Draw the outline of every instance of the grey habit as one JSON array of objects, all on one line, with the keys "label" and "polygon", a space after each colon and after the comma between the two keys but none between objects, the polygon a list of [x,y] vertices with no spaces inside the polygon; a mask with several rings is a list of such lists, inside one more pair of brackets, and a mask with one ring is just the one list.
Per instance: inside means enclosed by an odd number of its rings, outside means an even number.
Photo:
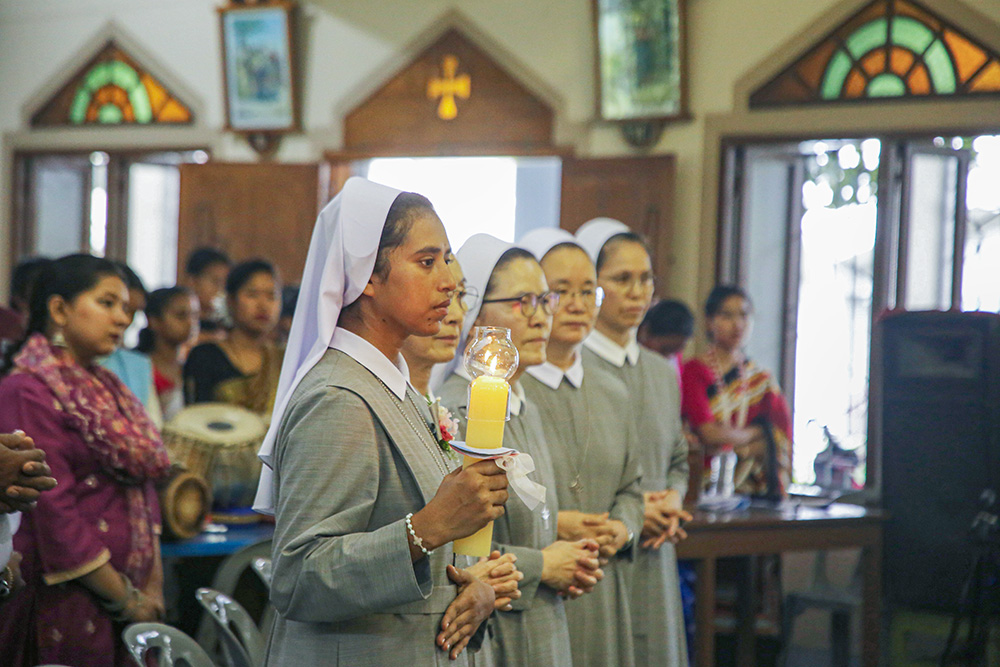
[{"label": "grey habit", "polygon": [[[644,513],[640,482],[641,475],[631,423],[611,408],[628,402],[624,385],[605,368],[593,364],[586,368],[579,389],[564,376],[557,390],[528,374],[521,381],[529,401],[538,407],[548,446],[553,456],[564,463],[555,469],[556,489],[560,509],[594,513],[610,512],[610,518],[622,521],[637,542],[642,528]],[[633,666],[634,660],[632,616],[630,610],[632,563],[637,548],[636,544],[621,551],[603,567],[604,579],[591,593],[566,604],[574,666],[578,667]],[[573,487],[578,474],[579,486]]]},{"label": "grey habit", "polygon": [[276,512],[271,599],[278,612],[268,645],[266,665],[337,665],[359,667],[404,664],[409,667],[467,665],[465,654],[454,662],[434,644],[443,613],[458,593],[444,570],[453,557],[450,544],[433,551],[430,557],[412,563],[404,515],[418,511],[434,496],[446,471],[455,466],[439,450],[417,405],[424,400],[409,387],[406,401],[401,401],[373,374],[346,353],[330,348],[296,388],[280,424],[274,451],[275,469],[273,485]]},{"label": "grey habit", "polygon": [[[583,361],[586,374],[597,368],[618,378],[624,385],[629,399],[623,404],[616,404],[619,392],[605,391],[602,397],[607,402],[606,415],[616,415],[635,424],[638,438],[639,462],[643,472],[641,487],[642,492],[674,489],[684,497],[688,482],[687,442],[683,432],[680,411],[680,391],[676,371],[670,362],[642,348],[635,366],[626,361],[620,368],[584,346]],[[678,666],[687,664],[685,631],[675,547],[667,541],[658,550],[640,549],[636,559],[632,589],[632,614],[636,665]]]},{"label": "grey habit", "polygon": [[[517,567],[525,575],[519,586],[522,596],[512,603],[513,611],[496,613],[493,618],[493,655],[498,666],[519,667],[537,666],[568,667],[572,664],[569,634],[563,602],[555,590],[541,584],[543,560],[541,550],[557,540],[556,526],[558,507],[552,461],[544,439],[544,433],[537,410],[530,402],[524,402],[519,415],[512,415],[505,429],[504,444],[531,455],[537,467],[531,478],[547,488],[546,505],[531,511],[512,492],[504,516],[494,523],[494,547],[504,553],[514,553],[517,557]],[[460,418],[462,437],[468,405],[468,380],[454,373],[445,382],[439,392],[442,403]]]}]

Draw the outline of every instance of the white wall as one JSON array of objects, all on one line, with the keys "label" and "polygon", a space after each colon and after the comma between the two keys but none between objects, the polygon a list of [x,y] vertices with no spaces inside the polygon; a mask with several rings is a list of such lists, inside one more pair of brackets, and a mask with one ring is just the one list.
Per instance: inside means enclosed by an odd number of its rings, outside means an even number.
[{"label": "white wall", "polygon": [[[616,127],[594,120],[593,31],[591,0],[302,0],[304,51],[303,135],[285,139],[277,159],[295,161],[319,159],[323,151],[340,147],[343,114],[362,100],[361,93],[391,75],[399,53],[450,10],[458,10],[558,96],[559,141],[574,144],[579,154],[599,156],[632,154]],[[0,133],[25,130],[26,104],[41,102],[39,92],[72,74],[71,59],[98,46],[93,37],[113,20],[191,92],[191,103],[200,111],[195,126],[208,131],[217,159],[252,160],[257,158],[241,139],[221,132],[223,118],[220,44],[215,0],[0,0]],[[839,2],[835,0],[688,0],[689,95],[692,120],[670,126],[652,152],[678,155],[676,262],[668,291],[695,303],[704,297],[698,283],[697,258],[707,240],[700,230],[704,115],[731,110],[735,83],[781,45]],[[963,0],[986,15],[1000,16],[1000,0]],[[3,192],[9,192],[9,151],[0,170]],[[956,0],[924,0],[931,7]],[[10,210],[0,211],[0,222],[5,224]],[[8,237],[0,224],[0,242]]]}]

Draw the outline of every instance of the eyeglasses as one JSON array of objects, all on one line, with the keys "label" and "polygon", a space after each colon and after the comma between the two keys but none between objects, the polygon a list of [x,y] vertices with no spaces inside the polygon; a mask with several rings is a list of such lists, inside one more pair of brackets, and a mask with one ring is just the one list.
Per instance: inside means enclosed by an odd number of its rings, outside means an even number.
[{"label": "eyeglasses", "polygon": [[583,289],[575,291],[563,290],[556,290],[555,292],[559,297],[559,303],[564,307],[568,306],[573,300],[579,297],[587,309],[592,309],[600,306],[603,301],[604,295],[604,291],[600,286],[592,289]]},{"label": "eyeglasses", "polygon": [[463,313],[468,313],[475,306],[479,299],[478,292],[473,288],[459,288],[452,291],[449,296],[453,300],[457,299],[460,307]]},{"label": "eyeglasses", "polygon": [[555,292],[546,292],[540,295],[532,293],[528,293],[517,297],[484,300],[483,304],[491,303],[518,302],[521,313],[527,318],[533,317],[540,304],[544,313],[551,316],[557,308],[560,300],[560,295]]},{"label": "eyeglasses", "polygon": [[610,276],[605,279],[613,285],[615,289],[621,292],[626,292],[634,285],[643,291],[651,291],[655,283],[655,279],[652,273],[643,273],[636,275],[626,272]]}]

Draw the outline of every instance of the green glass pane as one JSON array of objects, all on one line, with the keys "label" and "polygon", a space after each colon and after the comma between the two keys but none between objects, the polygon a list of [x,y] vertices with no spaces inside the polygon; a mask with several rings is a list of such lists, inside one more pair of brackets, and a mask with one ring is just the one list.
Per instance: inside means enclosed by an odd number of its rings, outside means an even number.
[{"label": "green glass pane", "polygon": [[87,74],[85,78],[85,86],[91,93],[95,92],[108,83],[110,79],[110,75],[108,63],[99,63],[92,68]]},{"label": "green glass pane", "polygon": [[97,119],[100,124],[118,124],[122,122],[123,118],[123,114],[120,108],[112,104],[105,104],[98,110]]},{"label": "green glass pane", "polygon": [[111,67],[111,82],[127,92],[131,92],[132,89],[140,85],[139,77],[135,70],[125,63],[120,61],[109,63]]},{"label": "green glass pane", "polygon": [[869,83],[866,89],[866,95],[869,97],[899,97],[904,95],[907,89],[904,81],[895,74],[887,73],[883,73],[873,78]]},{"label": "green glass pane", "polygon": [[834,100],[840,97],[844,82],[852,66],[852,61],[849,55],[842,50],[838,50],[831,58],[824,75],[820,90],[821,97],[826,100]]},{"label": "green glass pane", "polygon": [[936,94],[953,94],[956,90],[956,75],[950,55],[946,46],[938,39],[927,51],[924,57]]},{"label": "green glass pane", "polygon": [[891,43],[909,49],[919,55],[923,53],[935,38],[934,33],[926,26],[913,18],[896,16],[893,20],[891,27]]},{"label": "green glass pane", "polygon": [[69,121],[73,124],[83,124],[86,119],[86,112],[92,94],[87,88],[85,82],[77,91],[72,102],[69,112]]},{"label": "green glass pane", "polygon": [[859,60],[870,51],[885,44],[888,38],[887,22],[885,18],[872,21],[855,30],[846,40],[847,49],[855,59]]},{"label": "green glass pane", "polygon": [[153,114],[151,106],[151,102],[145,86],[140,83],[129,92],[129,98],[132,105],[135,121],[137,123],[150,123],[153,119]]}]

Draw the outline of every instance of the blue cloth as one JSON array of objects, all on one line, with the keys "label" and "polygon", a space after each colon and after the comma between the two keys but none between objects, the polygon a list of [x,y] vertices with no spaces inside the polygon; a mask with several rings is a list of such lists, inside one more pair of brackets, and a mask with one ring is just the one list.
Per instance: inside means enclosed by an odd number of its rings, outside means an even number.
[{"label": "blue cloth", "polygon": [[139,399],[148,412],[152,395],[153,371],[152,362],[146,355],[130,350],[120,348],[100,362],[103,367],[115,373],[122,381]]},{"label": "blue cloth", "polygon": [[694,561],[680,560],[678,564],[683,613],[687,638],[687,643],[689,664],[693,664],[695,640],[695,591],[696,577]]}]

